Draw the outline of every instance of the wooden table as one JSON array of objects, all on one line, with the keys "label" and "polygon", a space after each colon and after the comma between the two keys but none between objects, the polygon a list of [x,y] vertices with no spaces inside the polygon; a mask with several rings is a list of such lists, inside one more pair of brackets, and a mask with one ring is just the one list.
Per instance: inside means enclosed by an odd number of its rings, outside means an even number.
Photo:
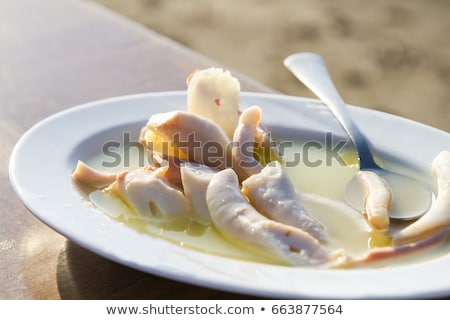
[{"label": "wooden table", "polygon": [[[87,1],[61,0],[10,1],[0,0],[0,200],[0,299],[238,299],[247,297],[193,286],[168,280],[133,270],[110,261],[88,251],[63,237],[33,217],[21,203],[11,188],[8,175],[8,161],[14,144],[27,129],[37,122],[54,113],[79,104],[108,97],[143,92],[186,89],[185,78],[192,70],[218,64],[162,36],[137,25]],[[266,87],[238,74],[244,90],[255,91],[270,91]]]}]

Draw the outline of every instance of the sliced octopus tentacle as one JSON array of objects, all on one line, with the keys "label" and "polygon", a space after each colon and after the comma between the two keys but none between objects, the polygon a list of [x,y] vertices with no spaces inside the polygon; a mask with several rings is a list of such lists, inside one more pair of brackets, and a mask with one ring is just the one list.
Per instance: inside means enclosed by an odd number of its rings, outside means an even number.
[{"label": "sliced octopus tentacle", "polygon": [[112,183],[116,180],[116,174],[111,173],[107,173],[101,172],[92,168],[82,161],[79,160],[75,169],[72,175],[72,179],[76,182],[81,183],[97,188],[102,188]]},{"label": "sliced octopus tentacle", "polygon": [[424,214],[421,218],[404,229],[395,234],[393,239],[394,243],[399,244],[414,241],[428,237],[431,234],[441,229],[450,230],[450,151],[441,151],[435,158],[432,163],[432,171],[437,181],[437,196],[428,212]]},{"label": "sliced octopus tentacle", "polygon": [[336,266],[345,268],[371,265],[388,260],[402,258],[408,256],[414,255],[435,249],[445,243],[448,237],[448,231],[441,229],[441,230],[424,239],[419,240],[416,242],[393,246],[378,248],[370,250],[366,256],[360,259],[348,259],[343,263]]},{"label": "sliced octopus tentacle", "polygon": [[239,124],[234,132],[233,139],[232,157],[233,163],[233,168],[238,175],[239,179],[242,181],[252,175],[260,172],[264,168],[255,158],[253,152],[254,150],[255,138],[261,117],[261,109],[257,106],[253,106],[243,111],[239,118]]},{"label": "sliced octopus tentacle", "polygon": [[325,230],[317,221],[313,219],[297,199],[297,195],[294,186],[282,168],[280,163],[275,161],[268,164],[260,173],[252,175],[242,183],[242,192],[249,198],[250,202],[260,213],[269,218],[279,222],[299,228],[324,242],[327,238]]},{"label": "sliced octopus tentacle", "polygon": [[157,172],[158,176],[162,179],[165,180],[168,184],[174,187],[182,190],[183,186],[182,181],[180,169],[185,162],[181,159],[170,156],[166,156],[164,159],[158,154],[152,153],[152,159],[154,163],[156,168],[163,168]]},{"label": "sliced octopus tentacle", "polygon": [[98,189],[102,189],[119,197],[139,215],[145,218],[156,218],[175,219],[186,217],[190,212],[190,206],[189,202],[184,195],[181,189],[177,187],[179,174],[173,173],[174,169],[169,166],[159,167],[148,167],[131,170],[126,170],[116,174],[103,173],[98,171],[79,161],[77,167],[72,176],[72,178],[75,182],[84,184]]},{"label": "sliced octopus tentacle", "polygon": [[343,256],[342,252],[336,253],[331,253],[314,237],[300,229],[271,220],[263,216],[250,205],[245,197],[240,191],[237,176],[233,170],[227,169],[216,173],[207,188],[207,203],[215,226],[225,235],[236,239],[254,248],[274,255],[293,265],[320,265],[340,260]]},{"label": "sliced octopus tentacle", "polygon": [[152,115],[146,124],[146,128],[155,135],[159,137],[163,137],[163,140],[168,142],[186,157],[188,161],[202,163],[217,169],[223,169],[231,166],[231,142],[222,129],[214,122],[204,117],[189,112],[178,111]]},{"label": "sliced octopus tentacle", "polygon": [[357,173],[357,179],[362,185],[366,193],[363,212],[367,215],[368,222],[376,231],[383,232],[387,230],[390,224],[389,215],[389,211],[392,199],[392,194],[390,188],[385,180],[375,172],[366,170],[362,170]]},{"label": "sliced octopus tentacle", "polygon": [[190,212],[190,205],[188,201],[181,190],[170,185],[162,178],[167,167],[159,168],[148,168],[125,171],[118,175],[116,181],[105,190],[118,196],[134,209],[135,212],[143,217],[148,219],[159,218],[172,220],[187,217]]},{"label": "sliced octopus tentacle", "polygon": [[204,165],[191,163],[184,163],[181,167],[181,176],[184,192],[185,195],[190,202],[193,211],[194,219],[201,224],[208,225],[211,223],[211,216],[206,201],[206,190],[212,178],[217,171]]}]

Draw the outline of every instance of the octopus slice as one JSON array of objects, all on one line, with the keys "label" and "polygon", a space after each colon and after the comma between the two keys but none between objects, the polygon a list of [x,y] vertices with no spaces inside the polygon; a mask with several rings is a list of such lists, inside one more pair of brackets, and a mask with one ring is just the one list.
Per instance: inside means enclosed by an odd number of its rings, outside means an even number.
[{"label": "octopus slice", "polygon": [[201,164],[189,163],[184,163],[181,167],[181,176],[184,192],[185,195],[190,202],[192,209],[194,219],[201,224],[205,225],[209,225],[211,221],[210,213],[206,201],[206,190],[212,178],[217,171],[211,168]]},{"label": "octopus slice", "polygon": [[320,265],[337,261],[344,258],[342,252],[331,253],[315,238],[303,230],[268,219],[253,208],[239,189],[238,177],[232,169],[226,169],[215,174],[207,189],[207,203],[213,223],[224,235],[235,239],[253,248],[273,255],[293,265]]},{"label": "octopus slice", "polygon": [[161,155],[157,153],[152,153],[152,161],[156,169],[157,168],[164,168],[158,171],[158,177],[164,180],[170,185],[181,190],[183,189],[183,186],[181,176],[180,168],[185,162],[181,159],[170,156],[166,156],[164,159]]},{"label": "octopus slice", "polygon": [[[174,147],[187,157],[187,161],[201,163],[217,169],[223,169],[231,165],[231,143],[229,139],[222,129],[214,122],[202,116],[197,115],[193,113],[181,111],[174,111],[172,112],[162,113],[151,116],[146,125],[146,128],[155,135],[161,138],[168,143],[170,148]],[[150,140],[147,144],[151,144]]]},{"label": "octopus slice", "polygon": [[178,179],[179,174],[174,173],[173,165],[156,168],[157,167],[147,167],[129,171],[123,171],[116,174],[104,173],[96,170],[90,167],[80,160],[71,178],[76,182],[84,184],[98,189],[102,189],[120,198],[138,214],[144,218],[162,218],[170,220],[182,218],[190,214],[190,204],[184,195],[181,189],[176,186],[179,185]]},{"label": "octopus slice", "polygon": [[195,72],[188,77],[187,82],[188,86],[187,91],[187,105],[188,111],[207,118],[218,124],[229,138],[231,138],[238,122],[238,112],[240,96],[240,83],[236,78],[232,77],[230,72],[222,69],[213,67]]},{"label": "octopus slice", "polygon": [[366,256],[360,259],[348,259],[336,267],[344,268],[370,265],[371,266],[377,263],[385,263],[394,259],[401,259],[405,257],[415,255],[435,249],[443,244],[448,239],[448,230],[441,229],[429,237],[410,243],[386,247],[378,248],[370,250]]},{"label": "octopus slice", "polygon": [[392,199],[392,194],[387,182],[380,176],[376,173],[371,171],[362,170],[357,173],[357,179],[362,185],[366,193],[364,205],[364,212],[367,216],[368,222],[376,231],[383,232],[387,230],[390,222],[389,217],[389,211]]},{"label": "octopus slice", "polygon": [[116,174],[110,173],[105,173],[94,169],[83,162],[79,160],[75,169],[72,175],[72,179],[76,182],[81,183],[97,188],[102,188],[107,186],[112,183],[116,180]]},{"label": "octopus slice", "polygon": [[190,214],[190,205],[182,191],[168,184],[163,177],[166,167],[156,168],[142,168],[130,171],[125,171],[117,175],[116,181],[107,187],[106,191],[110,192],[118,196],[143,218],[151,219],[158,218],[156,219],[174,220],[186,217]]},{"label": "octopus slice", "polygon": [[271,219],[303,230],[321,241],[326,241],[327,237],[323,227],[315,220],[307,212],[297,199],[297,195],[294,186],[282,168],[280,162],[274,161],[265,166],[260,173],[252,175],[242,183],[242,191],[248,198],[250,202],[258,212]]},{"label": "octopus slice", "polygon": [[450,151],[442,151],[436,156],[431,165],[433,173],[437,181],[437,188],[438,194],[429,211],[418,220],[399,232],[394,237],[394,243],[399,244],[414,241],[425,238],[437,231],[441,229],[450,229]]},{"label": "octopus slice", "polygon": [[242,181],[254,174],[260,173],[263,167],[254,157],[254,150],[255,138],[261,117],[261,109],[257,106],[253,106],[243,111],[239,118],[239,123],[233,135],[233,147],[232,151],[233,163],[233,168],[238,175],[239,179]]}]

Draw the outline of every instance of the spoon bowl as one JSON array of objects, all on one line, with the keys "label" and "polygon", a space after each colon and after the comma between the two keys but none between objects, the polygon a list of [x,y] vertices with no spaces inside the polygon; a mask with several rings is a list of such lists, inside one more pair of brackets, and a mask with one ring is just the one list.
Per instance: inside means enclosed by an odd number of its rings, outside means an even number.
[{"label": "spoon bowl", "polygon": [[[374,171],[386,181],[390,187],[392,195],[392,202],[389,213],[390,218],[400,220],[409,220],[418,218],[428,210],[433,200],[433,193],[429,187],[422,182],[407,176],[387,170],[381,167],[375,162],[368,139],[359,129],[351,117],[346,105],[340,96],[333,83],[327,70],[326,65],[322,57],[314,53],[297,53],[287,57],[284,61],[284,65],[303,83],[323,101],[338,120],[355,146],[359,160],[359,170]],[[356,209],[363,211],[365,195],[366,194],[355,176],[347,185],[345,191],[345,197],[347,202]]]},{"label": "spoon bowl", "polygon": [[[379,168],[373,168],[369,171],[374,171],[389,183],[393,196],[393,200],[390,208],[389,215],[390,219],[403,220],[412,220],[418,218],[424,214],[429,208],[433,199],[433,195],[429,187],[421,182],[407,176],[383,169]],[[345,191],[345,199],[354,208],[362,212],[364,208],[364,204],[365,194],[357,178],[353,177],[346,186]]]}]

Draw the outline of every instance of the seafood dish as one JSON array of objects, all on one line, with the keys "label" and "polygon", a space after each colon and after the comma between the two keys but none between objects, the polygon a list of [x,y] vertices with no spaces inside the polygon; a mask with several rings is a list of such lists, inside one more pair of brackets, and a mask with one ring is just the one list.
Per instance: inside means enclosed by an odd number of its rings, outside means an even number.
[{"label": "seafood dish", "polygon": [[[187,109],[150,115],[140,134],[140,145],[148,151],[149,165],[113,172],[91,167],[80,159],[71,177],[76,184],[89,189],[89,200],[95,205],[105,199],[116,205],[114,218],[138,228],[150,225],[156,235],[165,231],[182,234],[183,242],[188,238],[199,238],[197,248],[202,247],[201,236],[210,232],[242,254],[226,254],[237,258],[258,260],[262,262],[298,267],[341,268],[381,267],[438,252],[442,254],[448,252],[449,244],[447,239],[450,228],[450,150],[441,150],[430,165],[437,187],[435,198],[429,209],[421,218],[405,223],[390,221],[389,212],[392,196],[388,183],[374,172],[361,171],[356,174],[365,193],[364,212],[359,212],[342,201],[300,190],[292,180],[292,171],[286,169],[282,154],[261,120],[263,109],[256,104],[242,110],[239,104],[240,82],[227,71],[214,67],[193,72],[187,79]],[[204,238],[204,248],[215,245]]]}]

